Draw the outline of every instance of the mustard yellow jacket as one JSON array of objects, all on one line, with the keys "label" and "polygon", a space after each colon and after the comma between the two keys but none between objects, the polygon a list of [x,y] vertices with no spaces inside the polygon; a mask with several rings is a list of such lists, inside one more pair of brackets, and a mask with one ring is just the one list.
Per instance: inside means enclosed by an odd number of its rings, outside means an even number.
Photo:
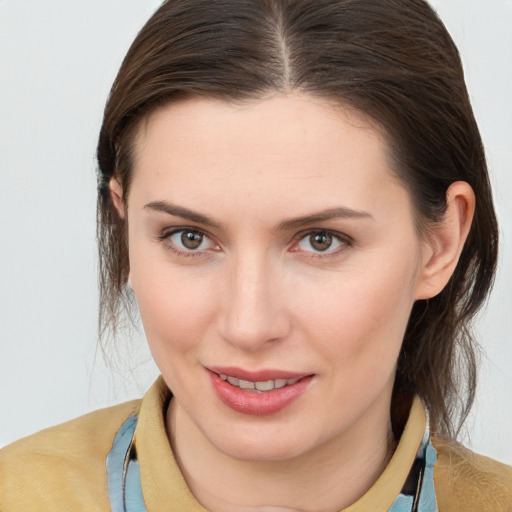
[{"label": "mustard yellow jacket", "polygon": [[[0,451],[0,512],[66,512],[83,511],[90,512],[110,510],[106,479],[105,460],[116,433],[128,416],[137,412],[139,417],[135,433],[135,443],[140,466],[143,495],[148,512],[206,512],[189,490],[175,460],[167,438],[164,420],[164,410],[169,399],[169,391],[160,377],[143,399],[97,411],[13,443]],[[434,438],[433,443],[438,453],[438,459],[434,467],[434,480],[439,512],[512,512],[512,468],[488,458],[474,453],[459,445]],[[420,401],[416,399],[398,446],[387,467],[372,488],[360,499],[342,512],[386,512],[400,492],[409,472],[425,429],[426,417]]]}]

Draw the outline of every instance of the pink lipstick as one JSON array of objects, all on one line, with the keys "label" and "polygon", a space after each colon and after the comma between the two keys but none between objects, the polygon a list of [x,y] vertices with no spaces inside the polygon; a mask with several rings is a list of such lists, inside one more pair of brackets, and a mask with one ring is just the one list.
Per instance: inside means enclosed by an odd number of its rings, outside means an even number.
[{"label": "pink lipstick", "polygon": [[214,390],[221,401],[230,408],[241,413],[258,416],[274,414],[282,410],[300,397],[306,390],[314,376],[310,374],[289,372],[278,370],[265,370],[254,372],[232,367],[208,367],[209,373]]}]

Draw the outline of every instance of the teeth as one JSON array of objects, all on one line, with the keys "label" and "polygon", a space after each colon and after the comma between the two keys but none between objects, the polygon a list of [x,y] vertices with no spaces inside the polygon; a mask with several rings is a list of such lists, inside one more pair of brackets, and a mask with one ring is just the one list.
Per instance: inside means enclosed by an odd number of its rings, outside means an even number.
[{"label": "teeth", "polygon": [[294,384],[300,380],[300,378],[286,379],[280,379],[254,382],[241,379],[223,374],[219,374],[220,378],[241,389],[252,391],[261,392],[270,391],[274,389],[279,389],[284,387],[290,385]]},{"label": "teeth", "polygon": [[238,387],[240,382],[239,379],[234,377],[228,376],[227,379],[228,382],[233,385]]},{"label": "teeth", "polygon": [[255,388],[255,383],[251,381],[248,381],[240,379],[239,382],[239,386],[241,389],[254,390]]},{"label": "teeth", "polygon": [[276,378],[274,386],[276,390],[277,389],[284,387],[287,383],[287,380],[285,379],[277,379]]},{"label": "teeth", "polygon": [[269,391],[275,388],[275,386],[274,381],[270,380],[269,381],[261,382],[256,382],[255,384],[255,388],[259,391]]}]

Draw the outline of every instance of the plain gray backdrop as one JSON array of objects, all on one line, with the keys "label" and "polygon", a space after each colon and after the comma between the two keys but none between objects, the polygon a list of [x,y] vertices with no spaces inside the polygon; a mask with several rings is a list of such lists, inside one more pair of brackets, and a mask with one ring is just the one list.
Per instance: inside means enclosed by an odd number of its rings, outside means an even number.
[{"label": "plain gray backdrop", "polygon": [[[107,368],[96,346],[97,292],[95,241],[95,148],[103,107],[110,87],[122,59],[137,31],[160,3],[156,0],[0,0],[0,445],[103,406],[141,396],[158,373],[151,360],[141,333],[120,344],[118,362]],[[512,347],[510,334],[512,325],[512,264],[512,65],[512,0],[432,0],[460,48],[475,112],[486,147],[502,234],[501,263],[494,293],[477,326],[485,353],[482,363],[481,380],[474,412],[468,422],[465,442],[475,450],[512,464]]]}]

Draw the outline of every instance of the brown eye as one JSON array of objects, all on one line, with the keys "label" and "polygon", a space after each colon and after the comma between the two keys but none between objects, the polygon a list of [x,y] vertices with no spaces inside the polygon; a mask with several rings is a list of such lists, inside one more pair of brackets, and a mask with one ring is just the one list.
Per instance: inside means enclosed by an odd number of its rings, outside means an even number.
[{"label": "brown eye", "polygon": [[214,249],[216,246],[214,242],[204,233],[200,230],[190,228],[186,229],[183,228],[177,229],[170,233],[164,234],[161,239],[171,243],[171,244],[178,252],[187,253],[198,253],[205,250]]},{"label": "brown eye", "polygon": [[301,251],[315,253],[333,253],[345,246],[350,245],[350,242],[341,235],[328,231],[315,231],[307,234],[298,241],[297,248]]},{"label": "brown eye", "polygon": [[310,243],[313,248],[318,251],[326,251],[331,247],[333,239],[332,235],[328,233],[318,233],[310,235]]},{"label": "brown eye", "polygon": [[203,240],[203,236],[201,233],[190,231],[182,231],[181,236],[181,242],[184,247],[190,250],[197,249],[201,244]]}]

